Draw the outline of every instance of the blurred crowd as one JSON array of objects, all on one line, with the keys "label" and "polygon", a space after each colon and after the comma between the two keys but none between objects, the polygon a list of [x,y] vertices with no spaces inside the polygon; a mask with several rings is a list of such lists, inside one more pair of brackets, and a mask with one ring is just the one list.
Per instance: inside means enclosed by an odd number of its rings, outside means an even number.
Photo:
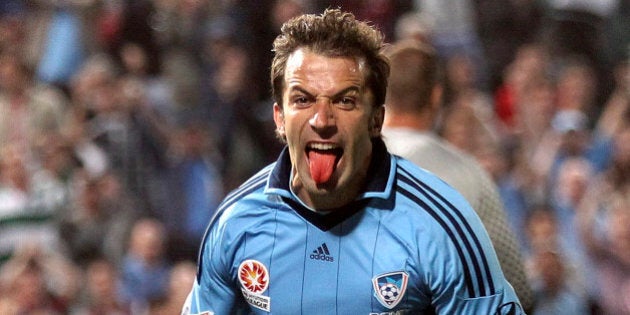
[{"label": "blurred crowd", "polygon": [[630,314],[630,1],[622,0],[338,0],[3,0],[0,4],[0,314],[178,314],[194,278],[197,249],[206,226],[222,197],[261,167],[273,161],[282,148],[274,133],[268,71],[272,54],[270,46],[283,21],[300,13],[320,12],[327,7],[340,7],[380,27],[389,41],[412,37],[434,44],[443,62],[446,108],[436,129],[446,140],[477,158],[494,178],[524,254],[537,305],[534,314]]}]

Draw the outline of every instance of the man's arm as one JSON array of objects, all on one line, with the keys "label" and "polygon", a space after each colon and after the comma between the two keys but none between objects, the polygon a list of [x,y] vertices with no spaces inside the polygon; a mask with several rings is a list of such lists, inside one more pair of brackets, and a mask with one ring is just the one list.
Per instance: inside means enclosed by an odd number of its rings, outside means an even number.
[{"label": "man's arm", "polygon": [[455,236],[444,233],[441,241],[436,237],[430,242],[437,242],[438,246],[431,246],[436,249],[432,256],[432,274],[428,276],[433,306],[438,314],[525,314],[513,288],[506,279],[502,271],[495,251],[487,232],[477,214],[467,205],[459,205],[465,208],[458,220],[460,226],[452,226],[453,230],[458,231]]},{"label": "man's arm", "polygon": [[202,314],[206,315],[217,314],[237,314],[236,310],[238,303],[240,297],[235,289],[230,276],[230,266],[225,261],[225,257],[230,257],[229,253],[229,249],[223,248],[219,229],[214,225],[204,240],[199,258],[198,265],[197,278],[182,310],[182,315],[195,314]]}]

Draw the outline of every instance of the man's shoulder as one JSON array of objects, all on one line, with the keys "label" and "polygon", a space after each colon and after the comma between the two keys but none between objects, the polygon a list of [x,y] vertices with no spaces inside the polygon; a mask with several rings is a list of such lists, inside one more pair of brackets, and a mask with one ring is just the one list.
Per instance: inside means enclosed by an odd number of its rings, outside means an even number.
[{"label": "man's shoulder", "polygon": [[397,164],[398,164],[397,177],[397,192],[405,196],[404,201],[410,205],[412,209],[419,209],[418,213],[423,217],[430,215],[438,220],[442,215],[453,216],[470,219],[478,216],[475,211],[462,193],[442,178],[410,161],[403,158],[399,158]]},{"label": "man's shoulder", "polygon": [[212,221],[224,220],[246,214],[274,203],[272,199],[269,195],[265,193],[265,188],[267,187],[270,170],[268,166],[251,177],[226,195],[221,202]]}]

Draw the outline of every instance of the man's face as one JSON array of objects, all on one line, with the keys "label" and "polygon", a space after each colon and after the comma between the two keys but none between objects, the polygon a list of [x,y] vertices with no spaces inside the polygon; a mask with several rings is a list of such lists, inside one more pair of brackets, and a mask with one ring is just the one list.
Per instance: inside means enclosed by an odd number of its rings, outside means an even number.
[{"label": "man's face", "polygon": [[306,204],[319,210],[342,206],[355,199],[357,194],[363,185],[372,154],[371,137],[379,137],[384,111],[383,107],[375,108],[372,103],[374,98],[365,86],[365,70],[359,61],[350,58],[328,57],[300,49],[293,53],[289,58],[286,65],[282,107],[278,104],[274,104],[274,119],[279,133],[286,138],[293,167],[292,189]]}]

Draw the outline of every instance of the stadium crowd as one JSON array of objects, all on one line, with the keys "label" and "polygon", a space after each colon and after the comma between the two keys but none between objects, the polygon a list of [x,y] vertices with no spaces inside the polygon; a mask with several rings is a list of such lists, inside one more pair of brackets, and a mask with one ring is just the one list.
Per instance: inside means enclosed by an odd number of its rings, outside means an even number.
[{"label": "stadium crowd", "polygon": [[434,45],[443,62],[445,112],[435,130],[453,145],[475,157],[486,168],[498,186],[511,225],[519,239],[537,304],[532,314],[630,314],[630,28],[630,2],[623,0],[582,1],[576,0],[338,0],[3,0],[0,4],[0,314],[178,314],[194,279],[197,248],[218,201],[256,170],[276,159],[281,147],[274,134],[268,73],[272,42],[283,21],[302,12],[320,12],[327,7],[340,7],[379,26],[389,41],[413,37]]}]

